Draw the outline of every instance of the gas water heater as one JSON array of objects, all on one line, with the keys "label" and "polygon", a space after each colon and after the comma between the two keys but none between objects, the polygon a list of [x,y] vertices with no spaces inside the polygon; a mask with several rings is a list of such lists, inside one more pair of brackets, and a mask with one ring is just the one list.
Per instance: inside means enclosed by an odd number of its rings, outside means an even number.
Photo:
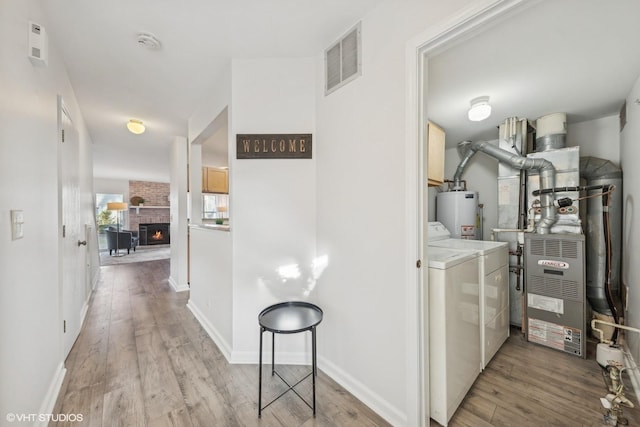
[{"label": "gas water heater", "polygon": [[478,207],[478,193],[471,191],[448,191],[439,193],[436,195],[436,219],[448,229],[452,238],[471,239],[476,239],[476,226]]}]

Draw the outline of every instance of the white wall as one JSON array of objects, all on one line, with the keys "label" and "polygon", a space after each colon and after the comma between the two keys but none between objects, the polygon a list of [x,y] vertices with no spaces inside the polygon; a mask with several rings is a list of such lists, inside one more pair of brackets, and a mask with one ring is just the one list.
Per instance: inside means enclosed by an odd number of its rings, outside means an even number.
[{"label": "white wall", "polygon": [[[61,57],[49,37],[49,63],[47,68],[35,68],[27,58],[27,38],[28,20],[34,20],[47,28],[46,18],[38,0],[0,2],[0,148],[0,312],[0,412],[3,421],[6,413],[44,413],[51,412],[63,374],[62,327],[58,256],[58,247],[57,96],[62,94],[79,134],[79,158],[83,165],[78,169],[81,211],[78,215],[79,227],[92,222],[92,197],[91,144]],[[9,209],[21,209],[24,213],[24,238],[13,241],[10,236]],[[97,246],[92,246],[89,259],[97,260]],[[83,307],[72,307],[79,313]],[[81,291],[89,292],[85,285]]]},{"label": "white wall", "polygon": [[580,156],[591,156],[606,159],[618,164],[620,160],[620,152],[619,117],[618,114],[597,119],[568,125],[567,134],[567,147],[580,146]]},{"label": "white wall", "polygon": [[[315,58],[293,59],[280,58],[276,59],[232,60],[232,99],[230,113],[231,180],[230,187],[230,221],[233,246],[233,361],[256,363],[258,349],[257,314],[269,304],[285,300],[316,300],[317,296],[310,278],[310,266],[315,257],[316,213],[315,195],[316,181],[315,87],[316,83]],[[313,133],[314,159],[236,159],[235,136],[239,133]],[[304,350],[301,346],[303,334],[280,338],[283,345],[279,350],[296,353]],[[298,265],[302,275],[297,279],[284,280],[276,273],[279,266]],[[319,331],[319,340],[324,339],[324,331]]]},{"label": "white wall", "polygon": [[[638,262],[638,254],[640,250],[640,243],[638,239],[640,235],[640,167],[638,167],[638,159],[640,159],[640,146],[638,142],[640,138],[640,106],[634,102],[640,98],[640,77],[627,97],[627,124],[621,133],[620,150],[621,165],[623,172],[623,228],[622,271],[622,284],[629,288],[628,303],[628,309],[625,315],[625,323],[636,328],[640,328],[640,266]],[[628,343],[635,361],[640,361],[640,340],[637,334],[628,334]]]},{"label": "white wall", "polygon": [[[415,337],[408,335],[408,325],[416,322],[407,315],[407,289],[414,279],[407,276],[408,263],[416,265],[412,255],[406,253],[405,219],[416,213],[406,211],[405,194],[406,176],[405,129],[406,117],[416,112],[405,110],[405,87],[411,83],[406,80],[406,48],[410,37],[451,18],[452,13],[474,1],[438,2],[409,1],[403,2],[388,1],[362,19],[363,72],[362,76],[326,97],[318,83],[317,142],[317,207],[318,255],[328,254],[328,266],[318,282],[318,301],[325,309],[325,320],[319,329],[319,351],[323,368],[358,397],[395,425],[417,425],[409,397],[407,351]],[[317,63],[318,75],[322,76],[323,59],[319,57]]]},{"label": "white wall", "polygon": [[[232,324],[233,317],[232,242],[230,232],[191,226],[189,230],[190,236],[190,280],[191,286],[188,306],[228,360],[230,360],[233,345]],[[255,326],[253,335],[255,336],[257,328]]]}]

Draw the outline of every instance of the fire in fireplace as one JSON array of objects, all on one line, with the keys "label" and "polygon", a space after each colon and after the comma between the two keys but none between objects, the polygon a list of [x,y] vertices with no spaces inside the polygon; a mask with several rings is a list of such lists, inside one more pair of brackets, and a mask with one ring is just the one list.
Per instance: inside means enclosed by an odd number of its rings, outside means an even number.
[{"label": "fire in fireplace", "polygon": [[140,224],[139,227],[140,245],[147,245],[166,244],[170,243],[169,223],[148,223],[146,224]]}]

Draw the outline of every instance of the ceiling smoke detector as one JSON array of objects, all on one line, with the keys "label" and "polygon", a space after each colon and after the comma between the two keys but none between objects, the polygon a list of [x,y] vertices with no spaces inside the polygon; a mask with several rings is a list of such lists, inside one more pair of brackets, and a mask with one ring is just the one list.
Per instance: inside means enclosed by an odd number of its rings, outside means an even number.
[{"label": "ceiling smoke detector", "polygon": [[160,48],[161,44],[157,37],[151,33],[145,32],[140,32],[137,37],[137,41],[139,45],[148,49],[152,50],[156,50]]}]

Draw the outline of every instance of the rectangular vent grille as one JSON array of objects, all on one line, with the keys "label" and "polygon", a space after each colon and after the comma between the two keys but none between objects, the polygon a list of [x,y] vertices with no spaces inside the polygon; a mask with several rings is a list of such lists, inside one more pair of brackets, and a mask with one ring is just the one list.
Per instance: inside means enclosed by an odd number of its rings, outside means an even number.
[{"label": "rectangular vent grille", "polygon": [[530,252],[532,255],[543,256],[545,255],[544,248],[544,240],[531,240],[530,243]]},{"label": "rectangular vent grille", "polygon": [[578,259],[578,242],[569,240],[551,240],[553,239],[545,240],[539,239],[539,240],[530,240],[530,255],[552,257]]},{"label": "rectangular vent grille", "polygon": [[570,280],[564,280],[557,278],[534,275],[529,277],[527,283],[528,289],[528,293],[536,294],[554,298],[581,302],[583,298],[580,285],[578,282]]},{"label": "rectangular vent grille", "polygon": [[546,240],[545,256],[551,257],[555,257],[559,258],[561,256],[560,249],[560,241],[558,240]]},{"label": "rectangular vent grille", "polygon": [[325,95],[329,94],[361,75],[361,24],[359,23],[347,33],[347,34],[325,51]]},{"label": "rectangular vent grille", "polygon": [[562,243],[562,255],[564,258],[568,258],[577,259],[578,257],[578,246],[577,241],[569,241],[563,240]]},{"label": "rectangular vent grille", "polygon": [[564,280],[563,283],[563,297],[569,300],[582,301],[582,294],[580,284],[575,281]]}]

